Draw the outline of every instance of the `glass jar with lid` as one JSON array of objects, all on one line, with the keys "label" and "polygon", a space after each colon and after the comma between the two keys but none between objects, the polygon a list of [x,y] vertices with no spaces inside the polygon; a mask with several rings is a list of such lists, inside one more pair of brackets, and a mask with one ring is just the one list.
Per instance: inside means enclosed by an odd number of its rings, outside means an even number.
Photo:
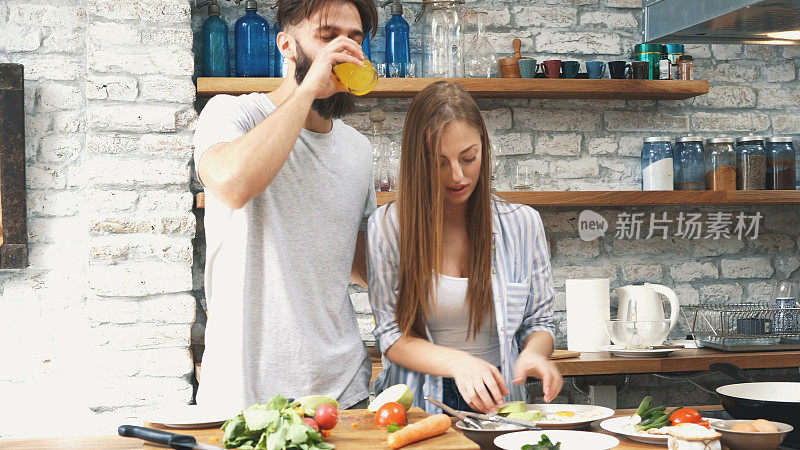
[{"label": "glass jar with lid", "polygon": [[731,137],[718,137],[706,139],[705,150],[706,190],[736,190],[737,173],[736,152],[734,146],[734,139]]},{"label": "glass jar with lid", "polygon": [[425,0],[421,12],[416,21],[422,24],[422,50],[423,56],[422,67],[423,77],[443,78],[464,77],[464,60],[465,42],[462,12],[460,6],[464,0]]},{"label": "glass jar with lid", "polygon": [[766,156],[764,144],[764,136],[759,136],[750,135],[736,139],[737,165],[737,189],[742,190],[761,190],[765,189],[766,181]]},{"label": "glass jar with lid", "polygon": [[795,151],[793,145],[793,141],[791,137],[771,137],[766,139],[766,189],[779,190],[795,190]]},{"label": "glass jar with lid", "polygon": [[669,136],[644,137],[641,155],[642,187],[644,191],[667,190],[673,190],[673,155],[672,140]]},{"label": "glass jar with lid", "polygon": [[674,171],[674,186],[675,190],[705,190],[705,158],[702,137],[692,136],[685,137],[677,138],[673,157]]}]

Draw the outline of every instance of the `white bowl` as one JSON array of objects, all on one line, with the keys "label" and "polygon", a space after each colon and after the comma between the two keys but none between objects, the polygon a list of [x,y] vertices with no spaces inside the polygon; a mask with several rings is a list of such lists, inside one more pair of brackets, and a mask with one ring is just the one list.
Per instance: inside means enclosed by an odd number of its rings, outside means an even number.
[{"label": "white bowl", "polygon": [[494,440],[494,444],[498,447],[505,450],[519,450],[523,445],[530,444],[535,444],[539,442],[543,434],[548,436],[552,443],[561,442],[561,450],[604,450],[611,449],[619,445],[620,441],[616,438],[607,434],[591,432],[567,430],[550,430],[534,431],[530,430],[510,433],[499,436]]},{"label": "white bowl", "polygon": [[615,345],[626,348],[640,348],[661,345],[669,334],[670,328],[670,320],[646,321],[638,321],[610,320],[605,322],[607,332],[610,338]]}]

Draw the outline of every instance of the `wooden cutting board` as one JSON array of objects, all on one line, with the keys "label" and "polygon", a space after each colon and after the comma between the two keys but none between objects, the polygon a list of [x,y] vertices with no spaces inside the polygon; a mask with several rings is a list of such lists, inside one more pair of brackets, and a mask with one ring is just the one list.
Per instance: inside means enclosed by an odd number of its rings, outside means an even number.
[{"label": "wooden cutting board", "polygon": [[[362,449],[390,449],[386,444],[387,431],[376,428],[373,423],[374,413],[363,410],[340,410],[340,420],[330,437],[325,440],[335,445],[337,450]],[[445,434],[404,447],[408,449],[453,450],[478,450],[479,446],[455,429],[450,428]],[[220,428],[198,429],[179,429],[169,428],[145,422],[144,427],[163,429],[173,433],[196,436],[198,442],[214,445],[222,447],[221,441],[224,433]],[[415,407],[408,410],[407,419],[409,423],[414,423],[428,416],[422,409]],[[144,443],[144,449],[162,449],[165,447]]]},{"label": "wooden cutting board", "polygon": [[562,350],[554,350],[550,357],[551,360],[560,359],[564,359],[569,358],[578,357],[582,354],[576,351]]}]

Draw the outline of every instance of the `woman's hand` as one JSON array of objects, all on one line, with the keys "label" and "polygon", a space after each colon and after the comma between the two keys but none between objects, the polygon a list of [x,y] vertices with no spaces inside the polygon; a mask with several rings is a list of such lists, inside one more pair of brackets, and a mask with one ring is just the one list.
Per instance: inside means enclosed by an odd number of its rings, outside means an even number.
[{"label": "woman's hand", "polygon": [[509,395],[504,378],[496,367],[481,359],[464,353],[463,358],[459,358],[455,363],[452,370],[452,376],[461,395],[472,409],[486,413],[496,413],[499,407],[504,405],[503,396]]},{"label": "woman's hand", "polygon": [[523,384],[528,376],[532,376],[541,379],[543,384],[543,392],[545,402],[550,403],[558,394],[563,386],[563,379],[561,374],[553,363],[547,358],[541,354],[528,350],[524,350],[519,356],[515,364],[514,371],[514,384]]}]

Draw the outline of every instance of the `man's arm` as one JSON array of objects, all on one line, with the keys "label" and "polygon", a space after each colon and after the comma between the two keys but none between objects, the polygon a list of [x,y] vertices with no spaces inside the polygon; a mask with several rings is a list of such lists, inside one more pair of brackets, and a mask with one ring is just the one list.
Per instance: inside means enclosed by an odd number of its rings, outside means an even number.
[{"label": "man's arm", "polygon": [[365,238],[366,240],[366,232],[360,229],[358,232],[355,251],[353,261],[351,273],[351,281],[363,287],[367,287],[366,249]]},{"label": "man's arm", "polygon": [[[331,72],[334,65],[344,62],[362,65],[363,52],[356,42],[344,36],[339,36],[318,52],[302,84],[270,115],[246,134],[230,142],[214,145],[204,152],[199,161],[198,174],[201,182],[226,206],[233,209],[238,209],[257,196],[269,185],[285,162],[301,131],[315,99],[328,97],[344,89],[332,79]],[[291,52],[290,37],[283,32],[278,35],[281,51]]]}]

